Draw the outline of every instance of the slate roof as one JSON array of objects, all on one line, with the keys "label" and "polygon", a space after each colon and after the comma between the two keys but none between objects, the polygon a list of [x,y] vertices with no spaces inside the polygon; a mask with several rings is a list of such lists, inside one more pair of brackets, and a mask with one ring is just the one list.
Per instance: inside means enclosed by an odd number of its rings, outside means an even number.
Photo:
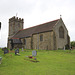
[{"label": "slate roof", "polygon": [[17,44],[21,44],[22,43],[20,39],[13,39],[13,43],[15,44],[19,43]]},{"label": "slate roof", "polygon": [[42,24],[32,27],[25,29],[19,30],[12,38],[12,39],[21,38],[33,36],[31,35],[34,34],[44,32],[53,30],[53,28],[58,21],[59,19],[52,21]]}]

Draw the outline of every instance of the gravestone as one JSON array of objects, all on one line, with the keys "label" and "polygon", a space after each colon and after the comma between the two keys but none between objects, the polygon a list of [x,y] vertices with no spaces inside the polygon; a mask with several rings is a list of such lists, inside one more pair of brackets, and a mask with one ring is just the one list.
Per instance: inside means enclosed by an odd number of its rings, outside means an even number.
[{"label": "gravestone", "polygon": [[18,47],[15,51],[15,55],[16,55],[20,52],[19,51]]},{"label": "gravestone", "polygon": [[8,53],[9,52],[7,48],[4,49],[4,54]]},{"label": "gravestone", "polygon": [[37,55],[37,51],[35,50],[32,51],[32,56],[36,56]]},{"label": "gravestone", "polygon": [[23,49],[22,47],[22,51],[25,51]]}]

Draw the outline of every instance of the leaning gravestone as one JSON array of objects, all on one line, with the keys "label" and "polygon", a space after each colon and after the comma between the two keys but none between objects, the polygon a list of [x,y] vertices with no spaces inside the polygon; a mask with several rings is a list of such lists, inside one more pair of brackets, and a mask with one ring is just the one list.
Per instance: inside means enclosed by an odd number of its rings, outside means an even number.
[{"label": "leaning gravestone", "polygon": [[32,56],[36,56],[37,55],[37,51],[35,50],[32,51]]},{"label": "leaning gravestone", "polygon": [[17,55],[18,52],[19,54],[19,50],[18,47],[15,51],[15,55]]},{"label": "leaning gravestone", "polygon": [[9,52],[8,49],[4,49],[4,54],[8,53]]}]

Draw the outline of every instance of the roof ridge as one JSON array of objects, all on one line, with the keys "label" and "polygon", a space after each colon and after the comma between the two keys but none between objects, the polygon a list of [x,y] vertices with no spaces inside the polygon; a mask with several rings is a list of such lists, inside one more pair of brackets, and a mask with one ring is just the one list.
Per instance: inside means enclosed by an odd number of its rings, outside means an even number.
[{"label": "roof ridge", "polygon": [[11,38],[14,39],[20,39],[18,38]]},{"label": "roof ridge", "polygon": [[54,20],[47,22],[40,24],[38,24],[38,25],[27,28],[19,30],[20,31],[28,29],[35,27],[40,26],[44,24],[50,23],[56,21],[60,19],[55,19],[57,20]]},{"label": "roof ridge", "polygon": [[53,29],[59,21],[61,19],[58,19],[58,20],[54,26],[53,25]]}]

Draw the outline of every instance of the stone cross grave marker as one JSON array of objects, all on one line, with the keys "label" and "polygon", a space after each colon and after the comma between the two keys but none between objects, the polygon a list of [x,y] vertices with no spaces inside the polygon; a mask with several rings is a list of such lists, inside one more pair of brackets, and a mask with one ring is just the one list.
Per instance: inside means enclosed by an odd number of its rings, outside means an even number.
[{"label": "stone cross grave marker", "polygon": [[37,51],[35,50],[32,51],[32,56],[36,56],[37,55]]},{"label": "stone cross grave marker", "polygon": [[18,52],[19,54],[19,50],[18,47],[15,51],[15,55],[17,55]]},{"label": "stone cross grave marker", "polygon": [[4,49],[4,54],[8,53],[9,52],[8,49]]}]

